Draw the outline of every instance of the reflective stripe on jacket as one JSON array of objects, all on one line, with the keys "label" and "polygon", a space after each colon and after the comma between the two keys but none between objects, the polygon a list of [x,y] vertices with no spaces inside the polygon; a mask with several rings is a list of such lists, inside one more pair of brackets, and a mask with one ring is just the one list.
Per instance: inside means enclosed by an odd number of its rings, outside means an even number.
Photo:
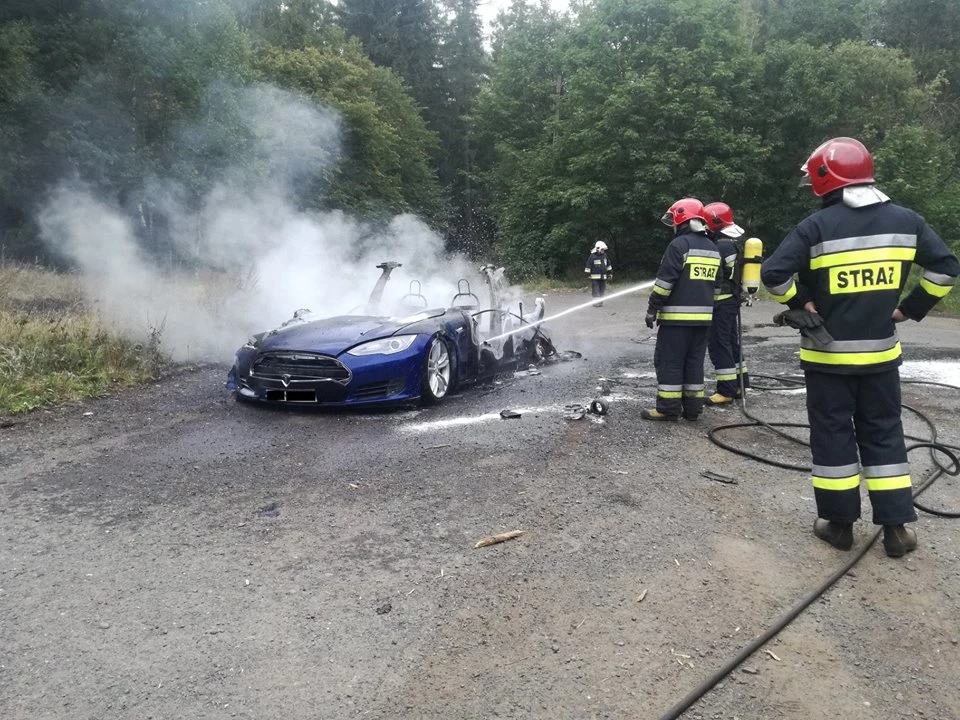
[{"label": "reflective stripe on jacket", "polygon": [[715,286],[721,282],[720,264],[721,260],[717,245],[704,233],[687,232],[674,237],[664,253],[650,297],[648,312],[656,312],[659,324],[709,325],[712,319]]},{"label": "reflective stripe on jacket", "polygon": [[596,280],[607,279],[608,275],[612,273],[612,265],[609,259],[605,253],[596,252],[591,254],[588,259],[585,268],[585,272],[589,274],[589,278]]},{"label": "reflective stripe on jacket", "polygon": [[717,302],[734,297],[740,298],[740,290],[734,280],[738,255],[737,246],[733,240],[718,233],[715,239],[722,262],[722,276],[721,281],[715,292],[714,301]]},{"label": "reflective stripe on jacket", "polygon": [[[774,298],[794,309],[813,301],[834,341],[823,347],[806,338],[801,339],[800,359],[803,368],[838,373],[880,372],[900,364],[901,349],[892,315],[897,306],[908,317],[919,321],[954,285],[960,269],[956,256],[916,212],[887,201],[855,208],[842,203],[842,190],[826,195],[823,208],[801,222],[762,265],[762,281]],[[900,303],[899,299],[914,261],[925,270],[920,282]]]}]

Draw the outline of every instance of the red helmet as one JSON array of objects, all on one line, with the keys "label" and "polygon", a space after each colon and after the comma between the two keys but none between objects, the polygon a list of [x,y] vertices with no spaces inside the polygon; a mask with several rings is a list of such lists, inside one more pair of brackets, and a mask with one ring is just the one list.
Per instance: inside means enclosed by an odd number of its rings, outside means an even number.
[{"label": "red helmet", "polygon": [[851,185],[870,183],[874,182],[874,162],[871,154],[862,143],[855,139],[847,137],[839,137],[827,141],[815,149],[800,169],[806,174],[805,183],[808,180],[816,196],[821,197],[834,190]]},{"label": "red helmet", "polygon": [[668,226],[675,228],[684,222],[697,218],[705,222],[704,207],[701,201],[695,198],[682,198],[671,205],[661,219],[662,222]]},{"label": "red helmet", "polygon": [[732,209],[725,203],[719,202],[715,202],[709,204],[704,207],[704,212],[709,228],[710,232],[715,234],[719,232],[729,237],[733,238],[740,237],[744,232],[743,228],[736,224],[734,221]]}]

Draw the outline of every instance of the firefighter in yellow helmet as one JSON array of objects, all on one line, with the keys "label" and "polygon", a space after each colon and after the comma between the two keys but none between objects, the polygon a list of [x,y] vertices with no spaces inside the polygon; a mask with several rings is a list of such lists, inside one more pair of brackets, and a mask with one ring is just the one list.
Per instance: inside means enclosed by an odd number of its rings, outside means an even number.
[{"label": "firefighter in yellow helmet", "polygon": [[[890,557],[900,557],[917,546],[916,531],[905,525],[917,519],[912,503],[911,480],[901,420],[900,378],[901,348],[895,324],[910,319],[919,321],[952,289],[960,270],[957,258],[918,213],[895,204],[875,186],[873,157],[856,139],[842,137],[829,140],[813,151],[802,168],[808,184],[823,201],[822,208],[799,223],[762,266],[762,281],[773,296],[791,309],[779,315],[779,322],[801,328],[800,361],[805,374],[813,469],[812,478],[819,517],[813,526],[816,537],[843,551],[853,547],[852,525],[860,516],[860,481],[865,479],[876,524],[884,526],[884,549]],[[912,262],[923,268],[922,279],[901,301],[901,297]]]}]

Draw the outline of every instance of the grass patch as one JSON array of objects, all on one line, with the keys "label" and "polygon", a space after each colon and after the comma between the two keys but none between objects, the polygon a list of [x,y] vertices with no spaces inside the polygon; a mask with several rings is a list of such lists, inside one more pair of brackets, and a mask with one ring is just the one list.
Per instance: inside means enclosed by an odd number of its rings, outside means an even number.
[{"label": "grass patch", "polygon": [[132,342],[109,332],[83,304],[81,288],[77,278],[29,266],[13,265],[0,268],[0,415],[22,412],[88,397],[102,396],[112,388],[139,384],[158,377],[165,363],[160,351],[161,329],[155,330],[149,342],[144,345]]},{"label": "grass patch", "polygon": [[940,301],[933,311],[953,317],[960,317],[960,289],[955,288],[954,290]]},{"label": "grass patch", "polygon": [[539,278],[533,278],[526,280],[522,283],[524,289],[529,293],[543,293],[560,290],[577,290],[590,288],[590,280],[582,278],[564,279],[548,278],[543,277]]}]

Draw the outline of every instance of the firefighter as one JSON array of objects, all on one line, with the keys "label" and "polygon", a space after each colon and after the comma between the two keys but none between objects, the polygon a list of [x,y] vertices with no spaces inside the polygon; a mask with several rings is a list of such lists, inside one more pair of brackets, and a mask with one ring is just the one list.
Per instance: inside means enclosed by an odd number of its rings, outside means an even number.
[{"label": "firefighter", "polygon": [[[916,212],[895,204],[875,186],[873,157],[856,139],[842,137],[829,140],[813,151],[801,169],[816,196],[823,198],[822,208],[799,223],[762,266],[762,281],[774,297],[791,309],[780,315],[788,324],[801,329],[800,359],[805,375],[813,469],[812,476],[818,514],[813,534],[834,547],[845,551],[853,546],[852,524],[860,517],[860,480],[865,479],[873,512],[873,524],[882,525],[886,555],[899,558],[917,547],[916,532],[905,524],[915,521],[910,475],[901,420],[900,378],[901,348],[895,324],[908,319],[919,321],[952,289],[960,270],[956,256]],[[900,301],[912,262],[924,269],[919,283]]]},{"label": "firefighter", "polygon": [[602,299],[605,294],[607,280],[612,280],[612,265],[607,255],[607,245],[602,241],[597,241],[586,262],[585,271],[591,280],[592,290],[592,297],[599,298],[598,302],[594,303],[594,307],[603,307]]},{"label": "firefighter", "polygon": [[653,328],[655,321],[659,326],[654,356],[658,387],[655,409],[644,409],[641,414],[644,419],[662,421],[676,421],[681,414],[688,420],[696,420],[702,412],[704,393],[704,359],[709,329],[713,314],[713,298],[719,275],[720,255],[716,245],[707,233],[708,227],[701,202],[694,198],[684,198],[673,203],[661,220],[674,229],[674,236],[664,253],[650,298],[645,320],[647,328]]},{"label": "firefighter", "polygon": [[742,361],[739,332],[739,310],[742,298],[742,291],[736,279],[736,265],[738,258],[738,250],[734,240],[744,234],[744,229],[734,222],[732,209],[726,203],[714,202],[704,207],[710,233],[717,244],[722,261],[721,283],[714,298],[714,313],[708,340],[708,353],[715,370],[716,392],[705,400],[705,405],[718,406],[733,403],[741,394],[740,389],[749,387],[749,377]]}]

